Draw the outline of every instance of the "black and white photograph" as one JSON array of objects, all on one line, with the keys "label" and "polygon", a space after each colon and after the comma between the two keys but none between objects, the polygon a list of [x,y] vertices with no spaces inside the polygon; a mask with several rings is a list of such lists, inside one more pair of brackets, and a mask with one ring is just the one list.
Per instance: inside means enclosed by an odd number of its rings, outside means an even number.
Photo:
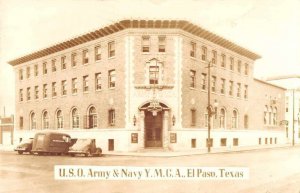
[{"label": "black and white photograph", "polygon": [[300,4],[300,0],[80,0],[0,0],[0,193],[85,193],[96,192],[119,193],[160,193],[164,192],[185,193],[300,193]]}]

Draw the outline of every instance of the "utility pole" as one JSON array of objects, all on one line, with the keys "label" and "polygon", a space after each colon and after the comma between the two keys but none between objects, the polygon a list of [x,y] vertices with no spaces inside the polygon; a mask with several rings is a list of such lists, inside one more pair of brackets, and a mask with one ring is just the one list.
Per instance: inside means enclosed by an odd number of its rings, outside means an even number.
[{"label": "utility pole", "polygon": [[294,97],[295,93],[295,89],[293,89],[292,94],[293,95],[292,98],[293,102],[292,103],[293,106],[292,109],[293,116],[292,117],[293,120],[292,125],[292,146],[296,145],[295,144],[295,106],[294,108],[295,104]]}]

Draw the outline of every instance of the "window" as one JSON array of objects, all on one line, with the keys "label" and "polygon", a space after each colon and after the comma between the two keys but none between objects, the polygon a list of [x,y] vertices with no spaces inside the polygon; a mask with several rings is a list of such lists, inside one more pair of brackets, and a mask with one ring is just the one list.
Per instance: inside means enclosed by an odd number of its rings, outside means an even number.
[{"label": "window", "polygon": [[88,128],[97,128],[97,115],[95,107],[91,107],[89,110],[88,121]]},{"label": "window", "polygon": [[83,92],[88,92],[89,88],[89,79],[88,75],[87,75],[83,77]]},{"label": "window", "polygon": [[285,111],[288,112],[289,112],[289,98],[287,95],[285,98]]},{"label": "window", "polygon": [[72,94],[76,94],[78,91],[78,83],[77,78],[73,78],[72,81]]},{"label": "window", "polygon": [[19,92],[19,100],[22,101],[23,101],[23,89],[20,89]]},{"label": "window", "polygon": [[62,80],[64,81],[61,81],[61,95],[63,96],[67,95],[67,84],[66,80]]},{"label": "window", "polygon": [[23,80],[23,69],[20,69],[19,72],[19,80]]},{"label": "window", "polygon": [[57,95],[56,82],[53,82],[52,85],[52,97],[56,97]]},{"label": "window", "polygon": [[43,114],[43,128],[45,129],[49,129],[49,116],[47,111],[46,110]]},{"label": "window", "polygon": [[205,90],[206,88],[206,74],[202,73],[201,76],[201,86],[202,90]]},{"label": "window", "polygon": [[238,114],[236,110],[233,110],[232,123],[232,128],[235,129],[238,127],[237,123],[238,119],[237,121],[238,117]]},{"label": "window", "polygon": [[47,62],[44,62],[43,65],[43,74],[47,74]]},{"label": "window", "polygon": [[233,138],[233,146],[238,146],[239,142],[238,138]]},{"label": "window", "polygon": [[72,113],[72,128],[79,128],[79,116],[77,108],[75,108],[73,109],[71,115]]},{"label": "window", "polygon": [[232,57],[230,57],[230,70],[233,71],[234,71],[234,58]]},{"label": "window", "polygon": [[54,59],[51,61],[52,71],[52,72],[56,72],[57,68],[56,70],[56,59]]},{"label": "window", "polygon": [[37,76],[38,76],[38,65],[36,63],[34,66],[34,75]]},{"label": "window", "polygon": [[268,115],[268,106],[265,106],[264,113],[264,125],[267,125]]},{"label": "window", "polygon": [[62,111],[60,110],[58,110],[56,115],[57,123],[57,129],[62,129],[63,127],[63,118]]},{"label": "window", "polygon": [[76,59],[77,54],[76,53],[72,53],[71,56],[71,66],[74,67],[77,65],[77,57]]},{"label": "window", "polygon": [[62,70],[66,69],[66,56],[62,56],[61,59],[61,68]]},{"label": "window", "polygon": [[[210,143],[210,147],[213,147],[213,140],[214,139],[210,138],[210,142],[209,145]],[[209,141],[208,140],[206,137],[206,147],[208,147],[208,143]]]},{"label": "window", "polygon": [[262,141],[260,137],[259,139],[259,142],[258,142],[260,146],[262,143]]},{"label": "window", "polygon": [[45,100],[48,96],[48,94],[47,91],[48,93],[47,84],[44,84],[43,87],[43,97]]},{"label": "window", "polygon": [[273,107],[270,107],[269,112],[269,118],[268,116],[269,120],[269,125],[273,124],[272,123],[272,115]]},{"label": "window", "polygon": [[269,139],[270,143],[271,145],[272,143],[272,138]]},{"label": "window", "polygon": [[277,109],[276,106],[273,110],[273,125],[277,125]]},{"label": "window", "polygon": [[237,97],[241,97],[241,83],[237,83]]},{"label": "window", "polygon": [[101,60],[101,46],[99,45],[95,47],[95,61]]},{"label": "window", "polygon": [[225,128],[225,123],[226,125],[225,121],[226,123],[226,113],[224,108],[223,107],[220,111],[220,128],[224,128],[223,129]]},{"label": "window", "polygon": [[191,109],[191,126],[195,126],[196,124],[196,110],[195,109]]},{"label": "window", "polygon": [[244,98],[247,99],[248,97],[248,85],[244,85]]},{"label": "window", "polygon": [[196,86],[196,71],[192,70],[190,70],[190,86],[191,88],[195,88]]},{"label": "window", "polygon": [[30,78],[30,67],[27,67],[26,70],[26,77],[29,78]]},{"label": "window", "polygon": [[206,61],[207,55],[207,48],[204,46],[202,46],[202,56],[201,57],[203,61]]},{"label": "window", "polygon": [[265,138],[265,144],[268,144],[268,138]]},{"label": "window", "polygon": [[216,76],[212,76],[212,83],[211,90],[212,92],[216,92]]},{"label": "window", "polygon": [[115,125],[115,110],[114,109],[110,109],[109,112],[109,123],[111,126]]},{"label": "window", "polygon": [[223,54],[221,56],[221,67],[226,68],[226,56],[227,55]]},{"label": "window", "polygon": [[248,115],[244,115],[244,128],[247,129],[248,129],[249,125],[248,126],[249,122],[248,119]]},{"label": "window", "polygon": [[225,138],[221,138],[220,143],[221,141],[221,146],[226,146],[227,139]]},{"label": "window", "polygon": [[23,116],[20,116],[19,119],[19,124],[21,131],[23,128],[23,123],[24,125]]},{"label": "window", "polygon": [[28,102],[31,98],[30,87],[28,87],[27,90],[27,100]]},{"label": "window", "polygon": [[238,60],[238,66],[237,67],[238,73],[241,73],[241,62],[242,61]]},{"label": "window", "polygon": [[36,85],[34,91],[35,89],[34,93],[35,91],[35,99],[38,99],[39,97],[39,87],[37,86]]},{"label": "window", "polygon": [[116,75],[115,70],[111,70],[108,72],[109,76],[108,79],[109,83],[108,87],[111,88],[115,88],[116,84]]},{"label": "window", "polygon": [[159,76],[159,66],[150,66],[149,69],[149,84],[158,84]]},{"label": "window", "polygon": [[221,81],[221,91],[220,89],[221,94],[225,94],[225,79],[222,78]]},{"label": "window", "polygon": [[192,57],[196,57],[196,43],[195,42],[191,42],[190,45],[191,46],[190,49],[190,56]]},{"label": "window", "polygon": [[32,129],[36,129],[36,119],[35,114],[33,111],[30,115],[30,124],[31,122],[30,127]]},{"label": "window", "polygon": [[102,86],[101,75],[101,73],[96,73],[95,76],[95,89],[97,90],[101,90]]},{"label": "window", "polygon": [[109,42],[108,45],[108,57],[114,57],[115,55],[115,42],[113,41],[111,42]]},{"label": "window", "polygon": [[216,64],[217,62],[217,51],[213,50],[212,51],[212,64]]},{"label": "window", "polygon": [[191,148],[196,148],[196,145],[197,143],[195,138],[194,138],[192,139],[191,140]]},{"label": "window", "polygon": [[166,37],[164,36],[159,36],[158,39],[158,43],[159,41],[158,45],[159,43],[158,50],[160,52],[165,52],[166,48]]},{"label": "window", "polygon": [[142,39],[142,52],[146,53],[150,52],[150,37],[148,36],[143,36]]},{"label": "window", "polygon": [[229,81],[229,95],[232,96],[233,94],[233,81]]},{"label": "window", "polygon": [[248,67],[249,69],[249,66],[246,62],[245,64],[245,69],[244,74],[247,75],[248,75],[249,71]]},{"label": "window", "polygon": [[83,50],[82,55],[83,64],[87,64],[89,61],[88,50]]}]

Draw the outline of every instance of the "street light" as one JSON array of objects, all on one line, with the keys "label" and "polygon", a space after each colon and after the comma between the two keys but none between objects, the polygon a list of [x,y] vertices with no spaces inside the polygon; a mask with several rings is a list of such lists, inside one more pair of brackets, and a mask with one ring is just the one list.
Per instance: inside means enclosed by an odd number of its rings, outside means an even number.
[{"label": "street light", "polygon": [[208,102],[207,106],[208,116],[208,137],[207,142],[208,154],[211,150],[211,139],[210,135],[211,129],[211,117],[216,113],[216,109],[215,109],[218,105],[217,101],[215,100],[214,104],[212,106],[210,100],[211,96],[210,98],[211,92],[210,81],[211,71],[210,73],[210,68],[214,66],[210,64],[212,63],[210,62],[209,62],[207,67],[205,68],[208,68]]}]

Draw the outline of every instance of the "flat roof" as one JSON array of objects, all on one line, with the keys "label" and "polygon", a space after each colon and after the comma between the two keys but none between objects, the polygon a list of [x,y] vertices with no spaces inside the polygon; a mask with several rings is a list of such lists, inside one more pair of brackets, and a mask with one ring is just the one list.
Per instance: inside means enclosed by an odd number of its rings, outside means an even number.
[{"label": "flat roof", "polygon": [[10,65],[14,66],[39,58],[73,47],[96,39],[127,29],[132,28],[140,28],[144,29],[149,28],[156,29],[181,29],[192,34],[205,39],[239,54],[251,59],[256,60],[262,57],[236,44],[217,35],[187,21],[183,20],[123,20],[108,26],[99,29],[92,32],[88,33],[52,46],[15,59],[8,62]]},{"label": "flat roof", "polygon": [[273,84],[260,79],[254,78],[254,82],[255,81],[265,84],[275,87],[285,90],[288,90],[286,88]]}]

